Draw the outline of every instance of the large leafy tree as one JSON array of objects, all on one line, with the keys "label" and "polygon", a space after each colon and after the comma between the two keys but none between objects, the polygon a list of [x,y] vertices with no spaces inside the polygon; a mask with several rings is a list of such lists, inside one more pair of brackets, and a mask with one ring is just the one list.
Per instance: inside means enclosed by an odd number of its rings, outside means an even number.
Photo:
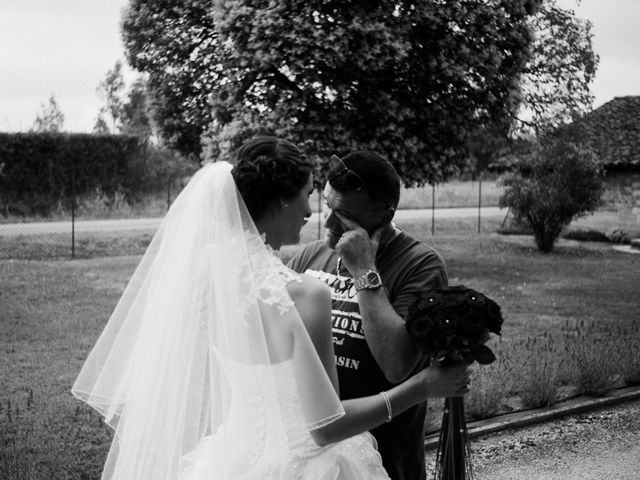
[{"label": "large leafy tree", "polygon": [[589,87],[594,78],[599,60],[593,49],[591,25],[590,21],[578,19],[573,10],[559,7],[556,0],[544,0],[538,11],[531,19],[531,24],[536,37],[531,47],[531,54],[524,71],[522,83],[522,105],[515,128],[539,136],[555,129],[560,125],[572,121],[592,109],[593,97]]},{"label": "large leafy tree", "polygon": [[[510,165],[513,159],[536,148],[535,143],[551,133],[555,136],[565,131],[557,127],[572,121],[591,110],[593,98],[590,89],[598,64],[598,56],[593,52],[591,25],[588,21],[579,19],[572,9],[558,6],[557,0],[544,0],[529,21],[534,37],[529,57],[520,82],[521,103],[518,115],[508,131],[498,125],[487,125],[475,132],[469,142],[470,164],[479,173],[490,164],[497,167],[496,160],[504,166]],[[575,0],[577,5],[581,0]]]},{"label": "large leafy tree", "polygon": [[147,73],[147,90],[152,115],[166,144],[189,156],[199,156],[201,151],[201,136],[212,120],[211,107],[208,100],[216,82],[223,78],[220,74],[221,67],[219,42],[215,33],[210,0],[185,0],[178,2],[171,0],[132,0],[123,15],[122,29],[127,59],[130,65],[139,71]]},{"label": "large leafy tree", "polygon": [[200,154],[203,133],[213,155],[221,155],[251,134],[269,131],[293,140],[311,154],[345,153],[358,147],[381,151],[391,159],[407,184],[437,181],[466,163],[469,136],[487,124],[502,130],[508,129],[519,106],[519,80],[528,59],[532,37],[528,20],[538,4],[536,0],[488,0],[360,1],[326,0],[313,2],[228,0],[213,2],[201,0],[173,1],[132,0],[123,20],[123,33],[128,60],[134,68],[148,73],[154,114],[166,141],[186,153]]}]

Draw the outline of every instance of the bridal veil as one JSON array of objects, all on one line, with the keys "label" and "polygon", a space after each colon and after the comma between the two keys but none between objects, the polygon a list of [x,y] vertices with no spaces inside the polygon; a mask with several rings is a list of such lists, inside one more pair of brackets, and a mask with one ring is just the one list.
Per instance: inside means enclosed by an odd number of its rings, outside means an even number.
[{"label": "bridal veil", "polygon": [[[291,375],[302,405],[306,429],[313,429],[329,423],[345,413],[289,296],[284,266],[262,240],[235,187],[229,162],[218,162],[202,167],[178,196],[153,239],[73,386],[72,393],[99,411],[115,433],[102,478],[124,480],[177,480],[186,459],[207,438],[216,437],[218,444],[250,449],[253,462],[274,458],[287,447],[286,428],[289,412],[282,408],[274,366],[289,361],[294,365]],[[262,419],[256,422],[235,422],[232,429],[224,427],[233,411],[251,412],[246,418]]]}]

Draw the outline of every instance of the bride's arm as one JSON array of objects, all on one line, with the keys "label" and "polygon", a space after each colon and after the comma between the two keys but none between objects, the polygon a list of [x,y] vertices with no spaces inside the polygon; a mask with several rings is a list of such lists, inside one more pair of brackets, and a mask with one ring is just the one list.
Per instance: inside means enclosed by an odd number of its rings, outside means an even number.
[{"label": "bride's arm", "polygon": [[[412,406],[423,402],[429,398],[437,398],[461,396],[469,392],[468,385],[469,374],[466,365],[448,368],[438,367],[429,367],[424,369],[386,392],[392,416],[396,416]],[[315,441],[321,446],[342,440],[357,434],[373,429],[389,420],[389,411],[382,393],[370,396],[342,401],[345,412],[344,416],[325,426],[310,432]]]},{"label": "bride's arm", "polygon": [[331,325],[331,298],[329,289],[321,282],[303,275],[303,283],[299,286],[299,290],[292,293],[296,308],[309,335],[316,351],[337,394],[339,395],[339,386],[333,345]]},{"label": "bride's arm", "polygon": [[[436,398],[460,396],[468,392],[469,373],[466,366],[448,367],[433,366],[423,370],[386,392],[393,417],[428,398]],[[330,321],[331,303],[330,293],[326,287],[304,281],[304,294],[297,297],[296,306],[313,344],[334,387],[338,393],[337,372],[333,347]],[[345,412],[344,416],[322,427],[310,431],[317,444],[324,445],[339,441],[374,428],[388,421],[389,414],[385,398],[380,394],[342,401]]]}]

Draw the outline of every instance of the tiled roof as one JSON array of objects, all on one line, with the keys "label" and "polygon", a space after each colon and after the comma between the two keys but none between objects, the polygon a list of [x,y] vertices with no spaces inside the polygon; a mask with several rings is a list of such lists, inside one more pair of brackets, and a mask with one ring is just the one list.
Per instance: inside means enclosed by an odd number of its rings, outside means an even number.
[{"label": "tiled roof", "polygon": [[607,169],[612,170],[640,169],[640,96],[624,96],[615,98],[570,124],[560,130],[574,135],[597,153],[603,164]]}]

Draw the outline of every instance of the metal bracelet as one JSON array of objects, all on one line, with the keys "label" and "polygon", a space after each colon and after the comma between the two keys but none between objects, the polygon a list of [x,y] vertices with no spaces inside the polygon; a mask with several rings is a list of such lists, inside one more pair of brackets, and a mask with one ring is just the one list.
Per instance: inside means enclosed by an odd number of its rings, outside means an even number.
[{"label": "metal bracelet", "polygon": [[387,412],[387,417],[386,421],[387,423],[391,421],[393,416],[392,413],[391,404],[387,394],[384,390],[380,394],[383,398],[386,406]]}]

